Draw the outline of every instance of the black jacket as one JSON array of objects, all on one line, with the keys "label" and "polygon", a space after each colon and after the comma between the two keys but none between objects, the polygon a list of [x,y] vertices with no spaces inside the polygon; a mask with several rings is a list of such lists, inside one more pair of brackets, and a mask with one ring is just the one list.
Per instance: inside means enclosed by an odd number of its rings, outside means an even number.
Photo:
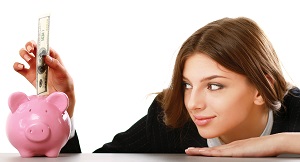
[{"label": "black jacket", "polygon": [[[179,129],[173,129],[166,127],[162,120],[162,109],[158,102],[155,99],[150,106],[146,115],[138,121],[126,131],[117,134],[111,142],[105,144],[100,148],[94,151],[94,153],[184,153],[185,149],[189,147],[207,147],[207,140],[200,136],[195,125],[192,121],[186,123],[184,127]],[[283,105],[278,113],[274,113],[274,121],[271,134],[283,132],[300,132],[300,90],[297,88],[292,88],[284,99]],[[81,151],[77,135],[76,132],[74,137],[68,141],[66,145],[62,148],[61,153],[80,153]]]}]

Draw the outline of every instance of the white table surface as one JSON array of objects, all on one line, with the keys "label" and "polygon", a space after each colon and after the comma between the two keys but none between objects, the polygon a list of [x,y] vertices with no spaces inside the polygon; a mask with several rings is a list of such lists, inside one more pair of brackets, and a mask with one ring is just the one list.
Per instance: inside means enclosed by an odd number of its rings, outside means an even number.
[{"label": "white table surface", "polygon": [[194,156],[190,156],[183,154],[134,154],[112,153],[91,153],[69,154],[61,154],[56,158],[41,157],[21,158],[20,154],[14,153],[0,153],[0,161],[3,162],[183,162],[181,161],[188,162],[202,162],[200,161],[207,162],[254,162],[252,161],[259,162],[285,162],[300,161],[300,155],[291,155],[279,157],[255,158],[243,158],[221,157],[212,157]]}]

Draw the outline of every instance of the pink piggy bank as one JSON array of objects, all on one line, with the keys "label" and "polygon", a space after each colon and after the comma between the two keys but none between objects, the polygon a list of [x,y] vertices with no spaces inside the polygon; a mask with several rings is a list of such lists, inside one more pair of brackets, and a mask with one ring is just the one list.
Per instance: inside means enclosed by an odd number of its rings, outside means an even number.
[{"label": "pink piggy bank", "polygon": [[69,102],[68,98],[66,94],[61,92],[55,92],[47,96],[40,96],[36,95],[28,96],[24,93],[20,92],[15,92],[9,97],[8,104],[11,111],[7,119],[6,128],[7,136],[10,142],[19,152],[22,157],[44,156],[51,157],[57,157],[62,147],[65,145],[69,138],[71,129],[71,125],[70,118],[66,110],[68,106]]}]

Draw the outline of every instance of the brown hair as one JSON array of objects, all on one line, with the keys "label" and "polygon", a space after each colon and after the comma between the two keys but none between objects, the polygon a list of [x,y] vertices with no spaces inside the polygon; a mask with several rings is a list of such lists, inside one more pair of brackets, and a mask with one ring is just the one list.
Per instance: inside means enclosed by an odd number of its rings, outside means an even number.
[{"label": "brown hair", "polygon": [[224,67],[232,71],[246,76],[253,85],[254,84],[264,99],[267,107],[275,111],[279,109],[284,96],[287,91],[287,83],[283,76],[277,55],[270,42],[264,33],[254,21],[248,18],[242,17],[237,18],[225,18],[214,21],[201,28],[191,35],[182,45],[176,59],[170,86],[160,94],[158,95],[158,99],[161,103],[164,110],[164,121],[166,125],[176,128],[183,126],[190,118],[184,104],[184,90],[182,82],[182,74],[184,65],[187,58],[196,53],[202,53],[207,55]]}]

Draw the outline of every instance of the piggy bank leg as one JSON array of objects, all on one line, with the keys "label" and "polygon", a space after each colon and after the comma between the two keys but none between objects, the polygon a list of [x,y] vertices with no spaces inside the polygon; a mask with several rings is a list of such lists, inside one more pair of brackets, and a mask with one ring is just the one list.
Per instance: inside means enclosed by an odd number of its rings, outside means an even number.
[{"label": "piggy bank leg", "polygon": [[52,158],[58,157],[60,150],[60,148],[54,148],[45,153],[45,156]]},{"label": "piggy bank leg", "polygon": [[35,156],[36,155],[32,152],[25,149],[26,150],[18,150],[21,156],[21,157],[26,158],[27,158]]}]

